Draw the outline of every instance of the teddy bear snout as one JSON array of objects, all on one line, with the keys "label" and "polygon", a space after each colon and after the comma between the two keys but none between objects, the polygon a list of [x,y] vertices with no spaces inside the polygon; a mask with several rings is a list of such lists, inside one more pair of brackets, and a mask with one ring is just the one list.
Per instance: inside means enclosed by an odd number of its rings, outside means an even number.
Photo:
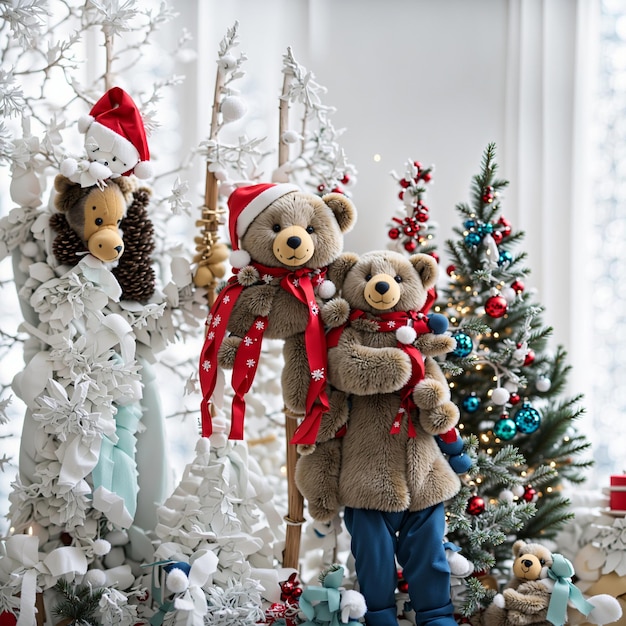
[{"label": "teddy bear snout", "polygon": [[523,559],[522,561],[522,565],[527,568],[531,568],[533,564],[533,561],[529,559]]},{"label": "teddy bear snout", "polygon": [[384,295],[389,290],[390,286],[388,282],[384,281],[380,281],[375,284],[374,288],[379,294]]}]

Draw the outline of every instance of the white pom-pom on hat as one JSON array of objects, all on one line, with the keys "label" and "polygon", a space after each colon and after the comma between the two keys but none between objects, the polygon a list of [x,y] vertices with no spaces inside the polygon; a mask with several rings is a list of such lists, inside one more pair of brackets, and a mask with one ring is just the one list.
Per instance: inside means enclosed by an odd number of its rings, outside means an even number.
[{"label": "white pom-pom on hat", "polygon": [[187,590],[189,586],[189,580],[185,572],[178,568],[174,568],[167,574],[166,583],[166,587],[173,593],[181,593]]},{"label": "white pom-pom on hat", "polygon": [[340,605],[342,620],[345,624],[349,619],[358,619],[364,616],[367,610],[366,602],[363,595],[355,590],[350,589],[342,591],[341,596]]},{"label": "white pom-pom on hat", "polygon": [[318,294],[321,298],[326,299],[330,299],[335,295],[336,291],[336,286],[332,281],[328,280],[324,280],[318,287]]},{"label": "white pom-pom on hat", "polygon": [[230,255],[230,262],[233,267],[237,268],[241,268],[246,266],[250,264],[251,260],[250,254],[247,251],[239,249],[241,250],[233,250]]},{"label": "white pom-pom on hat", "polygon": [[82,115],[78,120],[77,124],[79,132],[85,134],[88,129],[90,125],[94,122],[95,118],[91,115]]},{"label": "white pom-pom on hat", "polygon": [[153,175],[153,169],[151,163],[146,161],[139,161],[135,166],[133,170],[134,175],[138,178],[143,180],[151,178]]},{"label": "white pom-pom on hat", "polygon": [[416,340],[417,334],[414,328],[410,326],[405,325],[397,329],[396,333],[396,337],[399,342],[405,344],[411,344]]}]

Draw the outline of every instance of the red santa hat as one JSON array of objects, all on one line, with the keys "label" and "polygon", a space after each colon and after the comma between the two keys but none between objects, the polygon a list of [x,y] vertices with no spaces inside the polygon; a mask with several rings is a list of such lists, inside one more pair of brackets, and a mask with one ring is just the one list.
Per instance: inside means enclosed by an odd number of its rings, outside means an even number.
[{"label": "red santa hat", "polygon": [[80,132],[93,134],[97,141],[109,145],[100,145],[101,149],[114,152],[125,163],[131,165],[124,175],[134,174],[141,179],[149,178],[152,174],[152,169],[149,160],[150,156],[143,121],[139,111],[129,94],[119,87],[113,87],[106,92],[91,109],[90,114],[81,118],[78,125]]},{"label": "red santa hat", "polygon": [[228,200],[229,214],[229,232],[233,251],[230,260],[232,265],[238,269],[250,263],[250,256],[248,252],[239,248],[239,240],[243,237],[253,220],[276,200],[286,194],[300,190],[296,185],[285,183],[266,183],[240,187],[231,193]]}]

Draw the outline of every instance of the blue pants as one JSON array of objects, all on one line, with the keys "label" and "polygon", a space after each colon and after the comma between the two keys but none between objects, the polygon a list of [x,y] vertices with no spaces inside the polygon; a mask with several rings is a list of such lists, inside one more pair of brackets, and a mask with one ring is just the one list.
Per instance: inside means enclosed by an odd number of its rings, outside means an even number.
[{"label": "blue pants", "polygon": [[344,515],[345,524],[352,537],[351,544],[360,591],[365,598],[368,609],[365,617],[368,626],[398,626],[395,592],[398,580],[395,558],[402,568],[404,577],[408,584],[410,598],[418,626],[456,626],[450,595],[450,572],[444,549],[445,520],[443,503],[420,511],[388,513],[374,510],[346,508]]}]

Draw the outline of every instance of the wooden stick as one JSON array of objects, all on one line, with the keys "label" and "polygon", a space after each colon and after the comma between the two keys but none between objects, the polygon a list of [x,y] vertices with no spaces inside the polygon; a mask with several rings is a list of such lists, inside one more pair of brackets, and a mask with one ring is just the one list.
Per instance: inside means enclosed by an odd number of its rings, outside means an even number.
[{"label": "wooden stick", "polygon": [[[288,494],[288,512],[285,518],[287,525],[286,530],[285,547],[283,555],[283,567],[299,570],[299,560],[301,533],[301,527],[305,520],[303,516],[304,504],[303,498],[295,483],[295,471],[298,455],[296,446],[290,443],[298,425],[296,416],[290,415],[285,408],[286,467]],[[284,97],[280,99],[279,112],[279,167],[285,164],[289,159],[289,144],[282,141],[282,135],[288,129],[289,119],[289,101]],[[292,75],[286,71],[283,83],[283,97],[287,94]]]}]

